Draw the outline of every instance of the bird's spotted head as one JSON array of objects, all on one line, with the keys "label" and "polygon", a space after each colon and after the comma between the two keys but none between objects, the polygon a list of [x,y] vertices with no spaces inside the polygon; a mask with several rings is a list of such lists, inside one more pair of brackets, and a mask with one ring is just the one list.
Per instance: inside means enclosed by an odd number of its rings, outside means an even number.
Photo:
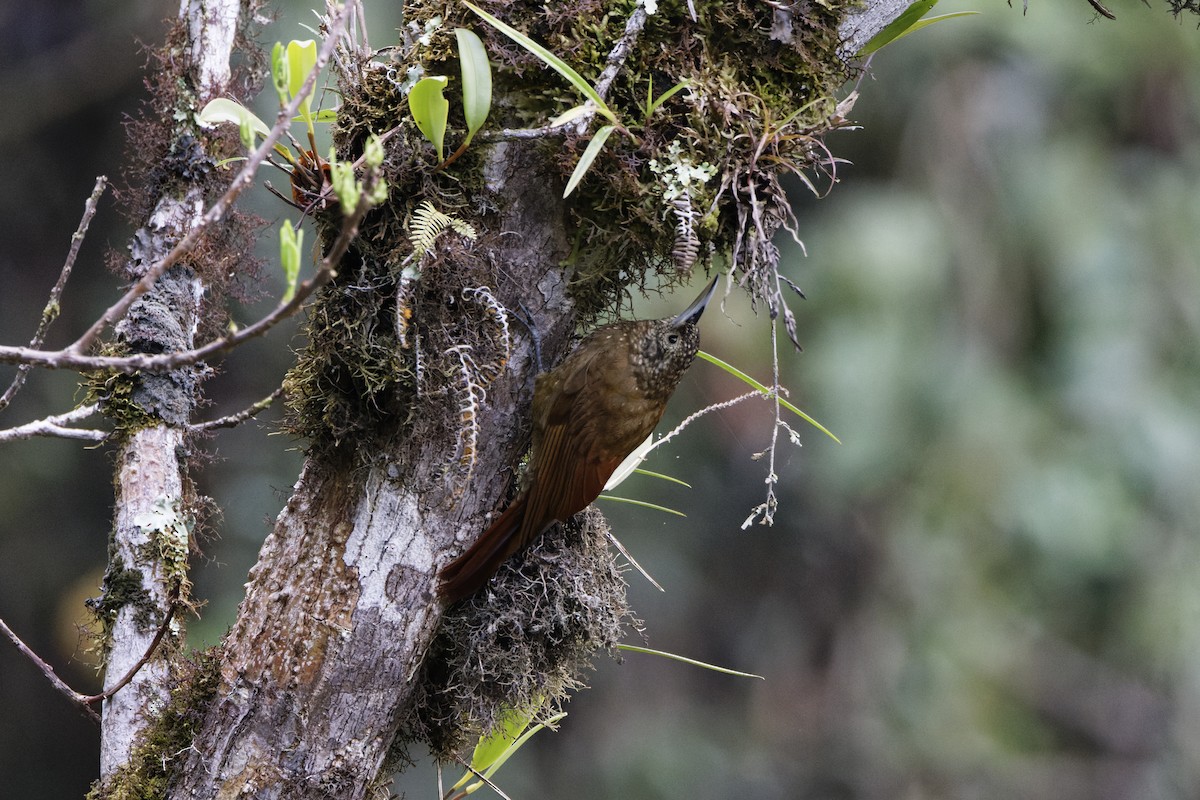
[{"label": "bird's spotted head", "polygon": [[698,322],[707,304],[715,292],[717,278],[714,278],[696,300],[676,317],[639,323],[634,330],[635,346],[633,356],[633,366],[639,389],[648,397],[665,399],[673,393],[683,374],[693,361],[699,348]]}]

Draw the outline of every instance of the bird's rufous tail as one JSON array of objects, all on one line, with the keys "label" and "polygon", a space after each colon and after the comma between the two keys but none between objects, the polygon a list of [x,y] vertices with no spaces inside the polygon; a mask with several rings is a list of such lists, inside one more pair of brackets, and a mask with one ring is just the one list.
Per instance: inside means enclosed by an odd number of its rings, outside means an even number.
[{"label": "bird's rufous tail", "polygon": [[438,595],[449,605],[473,594],[486,583],[489,578],[497,572],[504,561],[519,549],[522,543],[519,534],[525,514],[526,496],[521,494],[465,552],[444,567],[439,573]]}]

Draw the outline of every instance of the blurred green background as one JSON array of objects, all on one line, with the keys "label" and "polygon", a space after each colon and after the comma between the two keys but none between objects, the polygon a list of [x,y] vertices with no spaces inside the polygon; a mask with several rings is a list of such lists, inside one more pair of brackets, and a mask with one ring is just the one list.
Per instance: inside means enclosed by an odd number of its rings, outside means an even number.
[{"label": "blurred green background", "polygon": [[[979,9],[981,15],[934,25],[880,52],[863,80],[853,117],[864,129],[830,136],[843,182],[822,201],[794,192],[807,254],[787,244],[788,271],[810,298],[797,305],[805,353],[783,353],[783,377],[795,401],[842,437],[842,446],[801,424],[802,449],[781,441],[776,526],[738,528],[765,493],[766,462],[751,460],[770,440],[770,406],[754,400],[700,421],[648,465],[691,482],[692,490],[634,477],[620,493],[685,509],[686,521],[608,503],[617,536],[669,590],[662,595],[631,572],[631,595],[649,645],[766,676],[765,682],[731,678],[636,654],[619,665],[603,657],[557,734],[540,734],[498,776],[512,798],[1025,798],[1189,798],[1200,796],[1200,111],[1200,34],[1194,17],[1174,21],[1163,4],[1113,0],[1116,22],[1097,19],[1085,2],[976,3],[944,1],[937,11]],[[141,78],[137,39],[156,44],[173,3],[55,2],[0,10],[0,141],[8,158],[0,221],[0,342],[28,340],[96,174],[119,174],[123,116],[136,112]],[[97,592],[111,507],[111,452],[53,440],[0,447],[0,614],[80,690],[96,685],[77,631],[84,598]],[[278,434],[272,416],[209,440],[199,486],[220,508],[196,565],[197,596],[209,600],[192,638],[213,643],[232,619],[246,571],[296,475],[300,444]],[[6,797],[79,797],[95,774],[96,734],[6,642],[0,642],[0,776]],[[51,343],[64,344],[117,295],[101,259],[130,233],[107,198],[87,240]],[[222,362],[206,416],[247,406],[276,386],[298,341],[288,330]],[[768,326],[737,298],[704,321],[705,348],[767,379]],[[5,427],[69,408],[77,395],[71,375],[38,375],[0,421]],[[742,390],[726,374],[698,362],[668,412],[671,420]],[[436,795],[432,766],[421,764],[399,782],[410,798]],[[298,5],[264,39],[301,37],[309,12]],[[369,8],[382,45],[396,11]],[[637,307],[645,314],[678,307],[678,297]],[[263,201],[260,214],[276,220],[281,209]]]}]

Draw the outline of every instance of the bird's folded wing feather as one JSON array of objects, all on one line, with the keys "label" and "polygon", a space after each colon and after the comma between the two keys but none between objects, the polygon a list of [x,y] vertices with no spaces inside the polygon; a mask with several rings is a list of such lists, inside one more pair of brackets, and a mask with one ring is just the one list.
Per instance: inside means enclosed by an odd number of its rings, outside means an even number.
[{"label": "bird's folded wing feather", "polygon": [[597,368],[597,355],[578,365],[557,387],[558,393],[542,421],[533,481],[530,487],[521,539],[528,542],[554,521],[564,521],[583,509],[597,497],[608,479],[625,456],[610,454],[601,439],[604,435],[595,413],[589,413],[585,390],[589,383],[589,373]]}]

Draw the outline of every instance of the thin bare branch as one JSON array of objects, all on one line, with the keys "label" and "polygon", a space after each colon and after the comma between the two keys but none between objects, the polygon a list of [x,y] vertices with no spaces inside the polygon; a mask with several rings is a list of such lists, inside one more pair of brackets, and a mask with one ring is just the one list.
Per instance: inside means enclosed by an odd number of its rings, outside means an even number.
[{"label": "thin bare branch", "polygon": [[[313,69],[307,77],[301,89],[277,116],[274,126],[258,148],[249,157],[222,197],[213,204],[166,256],[156,263],[75,342],[60,353],[68,358],[60,366],[73,366],[69,363],[70,358],[81,357],[105,329],[125,316],[132,304],[149,290],[163,273],[191,249],[204,231],[210,226],[220,221],[240,193],[250,186],[259,166],[273,150],[274,144],[290,125],[304,99],[312,93],[317,77],[327,62],[343,30],[346,14],[344,8],[332,10],[327,31]],[[45,361],[27,358],[11,358],[13,348],[0,348],[0,361],[38,364],[50,367],[57,366]]]},{"label": "thin bare branch", "polygon": [[[504,792],[492,781],[482,773],[475,769],[472,765],[461,759],[456,759],[462,766],[472,773],[481,781],[504,800],[511,800],[511,798]],[[464,789],[452,796],[449,800],[459,800],[468,796],[470,792]]]},{"label": "thin bare branch", "polygon": [[189,430],[196,432],[235,427],[253,417],[270,406],[283,395],[284,390],[281,385],[270,395],[260,400],[248,407],[238,412],[213,420],[188,426]]},{"label": "thin bare branch", "polygon": [[1112,12],[1097,0],[1088,0],[1089,3],[1096,12],[1102,16],[1110,20],[1116,20],[1115,14]]},{"label": "thin bare branch", "polygon": [[42,659],[16,635],[3,619],[0,619],[0,628],[4,633],[25,656],[33,662],[46,677],[54,688],[64,695],[86,715],[99,725],[100,721],[99,714],[88,705],[88,698],[72,689],[58,676],[50,665]]},{"label": "thin bare branch", "polygon": [[40,437],[51,437],[84,440],[98,442],[105,440],[110,433],[102,430],[73,428],[68,426],[88,418],[98,412],[98,404],[93,403],[62,414],[48,417],[8,429],[0,430],[0,443]]},{"label": "thin bare branch", "polygon": [[628,551],[620,541],[613,535],[611,531],[607,531],[606,535],[608,539],[627,561],[632,566],[652,585],[661,592],[665,592],[665,590],[640,564]]},{"label": "thin bare branch", "polygon": [[574,123],[573,119],[556,125],[549,124],[536,128],[514,129],[503,129],[496,131],[481,131],[475,138],[477,142],[490,143],[518,140],[529,140],[564,135]]},{"label": "thin bare branch", "polygon": [[247,340],[264,334],[280,322],[297,312],[310,295],[336,275],[336,265],[357,233],[359,223],[370,206],[364,198],[354,214],[344,220],[342,229],[332,248],[322,260],[315,275],[298,286],[291,300],[279,304],[271,313],[249,326],[190,350],[156,354],[139,353],[127,356],[91,356],[78,353],[69,348],[58,351],[44,351],[12,347],[0,347],[0,363],[27,363],[52,369],[109,370],[126,373],[141,371],[163,371],[197,363],[215,355],[229,351]]},{"label": "thin bare branch", "polygon": [[178,604],[173,601],[168,607],[165,617],[145,654],[123,677],[107,690],[99,694],[87,696],[74,690],[57,676],[53,668],[24,643],[0,617],[0,628],[21,652],[34,663],[56,689],[63,694],[85,714],[99,725],[100,717],[90,704],[106,700],[114,695],[128,684],[142,667],[150,660],[170,627]]},{"label": "thin bare branch", "polygon": [[607,93],[629,54],[633,49],[649,15],[644,4],[639,4],[628,19],[624,32],[608,55],[606,67],[602,72],[595,85],[595,89],[602,99],[606,98]]},{"label": "thin bare branch", "polygon": [[[71,246],[58,278],[51,291],[46,305],[43,310],[39,324],[29,346],[32,350],[41,348],[49,328],[59,314],[61,297],[74,266],[81,246],[91,222],[96,212],[99,200],[107,185],[107,176],[98,176],[91,194],[85,204],[84,212],[78,227],[72,237]],[[21,390],[33,365],[27,364],[20,364],[11,384],[0,398],[0,411],[8,406],[15,394]]]}]

